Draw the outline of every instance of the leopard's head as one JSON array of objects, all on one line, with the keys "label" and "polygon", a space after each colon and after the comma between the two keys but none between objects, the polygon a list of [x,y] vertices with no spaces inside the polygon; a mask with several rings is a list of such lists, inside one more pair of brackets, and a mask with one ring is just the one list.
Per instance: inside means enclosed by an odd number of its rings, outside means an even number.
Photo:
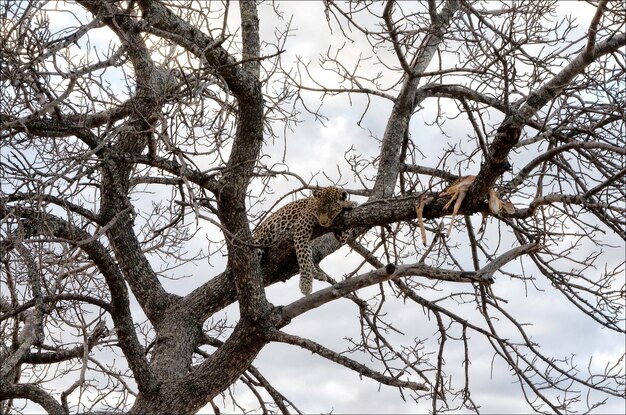
[{"label": "leopard's head", "polygon": [[347,194],[345,191],[336,187],[327,187],[315,192],[314,190],[313,195],[317,203],[317,216],[320,225],[324,227],[330,227],[333,221],[346,206]]}]

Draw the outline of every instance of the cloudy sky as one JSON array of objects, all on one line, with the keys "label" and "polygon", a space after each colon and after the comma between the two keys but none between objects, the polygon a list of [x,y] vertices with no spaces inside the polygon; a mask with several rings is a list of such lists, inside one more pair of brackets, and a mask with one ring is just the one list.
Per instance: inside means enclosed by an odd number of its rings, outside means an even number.
[{"label": "cloudy sky", "polygon": [[[379,384],[296,347],[271,344],[262,351],[255,364],[276,387],[306,412],[363,413],[425,413],[429,411],[429,402],[417,404],[410,399],[403,401],[396,389]],[[624,354],[623,337],[603,329],[550,289],[549,283],[538,277],[537,284],[539,289],[527,288],[520,282],[501,276],[494,288],[495,294],[509,300],[507,308],[523,322],[534,324],[526,329],[547,356],[566,357],[572,355],[583,372],[591,355],[596,369]],[[291,171],[307,179],[320,171],[327,171],[332,179],[337,180],[336,164],[344,171],[343,154],[352,144],[363,155],[378,154],[378,144],[369,136],[382,137],[390,109],[389,102],[374,98],[360,129],[357,125],[365,106],[363,101],[353,97],[352,107],[345,96],[324,101],[323,113],[329,118],[325,126],[309,117],[287,139],[286,163]],[[528,413],[529,409],[514,376],[501,360],[493,358],[493,352],[487,343],[473,335],[476,340],[471,350],[472,398],[481,405],[483,413]],[[328,30],[322,8],[315,2],[279,2],[279,6],[287,16],[294,15],[292,24],[297,30],[287,44],[284,62],[291,62],[297,53],[305,61],[316,61],[317,56],[326,52],[329,46],[344,43],[336,26],[333,34]],[[344,338],[358,337],[358,314],[355,306],[345,300],[329,304],[296,319],[285,331],[306,337],[339,351],[350,347]],[[397,342],[409,345],[413,339],[434,335],[435,327],[420,308],[387,298],[386,312],[405,336],[398,336]],[[426,108],[412,120],[412,139],[419,137],[425,157],[423,164],[434,167],[442,149],[440,131],[425,124],[436,117],[435,109]],[[359,257],[343,248],[320,263],[323,269],[336,278],[352,270],[360,261]],[[293,278],[286,283],[274,285],[267,290],[269,299],[275,304],[286,304],[298,298],[297,279]],[[594,10],[585,3],[563,2],[559,13],[568,13],[579,19],[581,30],[585,30]],[[448,355],[446,371],[462,376],[461,356],[462,350],[457,343],[457,349]],[[448,133],[455,139],[463,140],[468,132],[466,122],[448,123]],[[273,30],[275,17],[266,9],[261,8],[261,27],[266,36]],[[361,51],[367,51],[369,47],[358,43],[359,36],[353,36],[357,41],[341,51],[356,59]],[[621,413],[625,407],[622,399],[612,399],[607,406],[602,407],[602,413]],[[619,247],[610,263],[615,266],[623,260],[623,242],[615,237],[615,245]],[[279,195],[298,187],[299,183],[294,181],[281,188],[275,183]],[[278,142],[272,153],[279,162],[283,149]],[[458,313],[475,314],[471,307],[459,307]],[[349,173],[341,177],[348,182],[347,187],[360,188],[358,184],[349,182]],[[364,358],[363,362],[377,368],[377,363]],[[506,271],[515,272],[519,266],[508,265]],[[319,179],[319,185],[329,184],[322,175]],[[468,256],[462,259],[470,269],[471,260]],[[254,397],[247,392],[249,402],[253,405]],[[317,100],[311,96],[310,105],[314,107]],[[320,71],[315,74],[322,79],[326,75]],[[492,233],[497,225],[490,221]],[[316,288],[321,288],[323,284],[316,282]]]},{"label": "cloudy sky", "polygon": [[[386,387],[297,347],[271,343],[260,354],[254,364],[274,386],[306,413],[426,413],[430,409],[428,400],[417,405],[409,396],[404,402],[396,388]],[[337,165],[343,173],[341,178],[348,188],[359,189],[360,185],[354,182],[343,158],[344,152],[352,146],[366,157],[378,154],[378,143],[371,136],[381,138],[390,109],[389,102],[374,98],[361,127],[357,125],[365,106],[363,98],[353,97],[352,106],[345,95],[325,100],[323,112],[328,118],[324,125],[303,113],[303,122],[287,136],[285,143],[279,140],[265,148],[267,164],[282,162],[283,153],[291,172],[320,185],[329,185],[329,180],[320,172],[326,172],[331,180],[340,180]],[[506,308],[522,322],[533,324],[526,329],[546,355],[560,358],[573,356],[583,373],[591,356],[596,369],[624,354],[623,337],[603,329],[550,289],[549,282],[537,277],[537,289],[500,275],[493,289],[497,296],[510,300]],[[529,409],[514,376],[501,360],[493,357],[493,352],[485,341],[473,334],[470,356],[472,396],[485,413],[528,413]],[[288,16],[293,15],[292,27],[297,28],[286,44],[283,62],[288,65],[299,55],[305,61],[316,61],[318,55],[326,52],[329,46],[344,43],[339,31],[330,32],[326,24],[321,2],[279,2],[278,7]],[[337,351],[349,348],[347,338],[359,336],[359,322],[357,308],[348,300],[338,300],[296,318],[284,331],[311,339]],[[404,335],[391,335],[398,344],[410,345],[416,339],[432,337],[437,327],[421,308],[388,297],[385,310],[388,317]],[[426,124],[438,115],[433,108],[425,108],[412,119],[412,140],[419,139],[425,165],[435,167],[443,149],[440,130]],[[223,270],[225,261],[220,256],[212,258],[210,266],[190,266],[183,269],[191,276],[182,280],[164,280],[166,289],[183,295]],[[354,269],[362,259],[344,247],[319,264],[330,275],[337,279]],[[276,305],[287,304],[300,297],[297,278],[267,288],[268,299]],[[560,12],[574,14],[583,30],[594,12],[584,3],[563,2]],[[275,26],[284,26],[284,21],[278,21],[268,5],[262,5],[260,19],[263,39],[272,39]],[[446,370],[459,380],[463,376],[462,351],[458,343],[448,349]],[[206,249],[206,237],[217,239],[214,227],[200,222],[200,231],[189,251]],[[466,141],[468,131],[466,122],[451,121],[446,125],[450,140]],[[301,186],[297,181],[278,178],[272,184],[277,197]],[[256,399],[241,383],[235,389],[240,405],[255,408]],[[370,50],[358,41],[343,50],[343,57],[356,59],[361,51]],[[619,413],[623,410],[624,400],[611,399],[601,413]],[[607,262],[615,267],[621,260],[619,250],[623,248],[623,242],[616,238],[614,243],[619,248]],[[495,221],[489,221],[487,236],[496,244],[498,227]],[[458,307],[455,312],[469,318],[476,313],[471,304]],[[237,318],[237,306],[230,306],[222,313],[232,324]],[[135,204],[149,208],[151,198],[158,199],[160,195],[144,195]],[[223,412],[234,413],[241,412],[225,398]],[[381,366],[364,356],[353,357],[374,368]],[[509,264],[506,271],[521,272],[520,264]],[[374,286],[360,295],[364,299],[378,291]],[[511,247],[513,239],[505,234],[501,243]],[[314,108],[320,101],[311,93],[309,102]],[[471,257],[459,258],[470,269]],[[321,72],[314,72],[322,79],[333,80]],[[316,282],[314,289],[323,288],[322,283]],[[530,260],[523,263],[529,273]],[[480,218],[476,217],[473,222],[479,227]],[[427,343],[436,352],[436,343]],[[238,19],[233,7],[233,23]],[[454,235],[459,241],[463,241],[463,235]],[[365,200],[352,196],[357,203]],[[124,88],[124,81],[120,79],[120,88]],[[136,307],[136,317],[142,312]]]}]

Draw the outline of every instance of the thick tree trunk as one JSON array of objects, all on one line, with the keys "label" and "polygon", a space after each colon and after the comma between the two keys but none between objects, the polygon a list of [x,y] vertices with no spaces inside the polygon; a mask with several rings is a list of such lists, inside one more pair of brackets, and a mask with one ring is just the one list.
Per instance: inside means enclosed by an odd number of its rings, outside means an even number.
[{"label": "thick tree trunk", "polygon": [[135,414],[193,414],[199,410],[217,395],[225,390],[237,380],[250,365],[261,350],[268,342],[268,327],[253,326],[241,321],[226,342],[198,367],[194,368],[184,377],[175,379],[169,378],[161,384],[158,392],[154,394],[139,395],[130,413]]}]

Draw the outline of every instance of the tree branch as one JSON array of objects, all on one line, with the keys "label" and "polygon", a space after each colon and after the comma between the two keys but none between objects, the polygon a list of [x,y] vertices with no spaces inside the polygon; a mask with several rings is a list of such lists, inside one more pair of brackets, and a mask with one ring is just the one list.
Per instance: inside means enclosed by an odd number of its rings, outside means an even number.
[{"label": "tree branch", "polygon": [[433,267],[421,264],[403,265],[395,266],[391,264],[379,269],[344,280],[336,284],[313,293],[283,307],[282,312],[282,318],[285,323],[306,312],[329,302],[343,297],[347,294],[359,289],[389,280],[407,276],[418,276],[445,281],[468,283],[476,283],[489,284],[493,283],[493,274],[507,263],[521,255],[534,252],[542,248],[539,244],[532,243],[511,249],[498,257],[476,272],[468,272],[447,270],[437,267]]},{"label": "tree branch", "polygon": [[506,117],[500,125],[490,146],[489,153],[478,174],[464,202],[467,206],[476,206],[495,182],[509,167],[507,160],[510,151],[518,142],[522,129],[537,112],[551,100],[557,97],[562,91],[577,75],[582,74],[593,61],[604,55],[615,52],[621,47],[626,46],[626,34],[619,33],[601,42],[594,47],[593,53],[589,54],[584,51],[574,58],[569,64],[542,86],[531,93],[525,102],[518,111]]},{"label": "tree branch", "polygon": [[335,352],[311,340],[288,334],[279,330],[272,332],[271,340],[301,347],[328,360],[339,364],[358,373],[362,376],[365,376],[386,385],[401,388],[405,388],[416,391],[426,391],[430,389],[427,385],[406,380],[401,380],[396,377],[385,376],[374,370],[341,354]]},{"label": "tree branch", "polygon": [[0,401],[11,399],[25,399],[30,400],[40,405],[49,415],[66,415],[67,413],[60,403],[55,400],[51,395],[38,386],[30,384],[22,384],[10,385],[0,378]]},{"label": "tree branch", "polygon": [[106,248],[98,240],[93,240],[91,235],[81,229],[71,225],[65,221],[47,213],[21,208],[9,209],[4,205],[0,205],[0,217],[4,217],[10,214],[17,216],[24,222],[31,235],[52,235],[63,239],[71,244],[77,241],[92,239],[89,243],[80,246],[94,263],[106,280],[111,297],[111,315],[116,328],[116,333],[120,341],[120,345],[127,359],[140,391],[150,391],[155,390],[157,386],[155,377],[150,368],[143,348],[140,344],[136,335],[135,328],[131,314],[127,290],[122,274],[116,263],[110,256]]},{"label": "tree branch", "polygon": [[[459,8],[459,2],[455,0],[449,0],[444,5],[436,20],[431,22],[421,46],[416,53],[410,73],[405,73],[405,78],[399,93],[395,101],[385,129],[381,146],[380,155],[376,177],[370,200],[388,197],[393,194],[400,168],[400,163],[404,161],[400,159],[400,149],[414,108],[425,96],[417,96],[417,87],[420,80],[419,76],[426,68],[437,52],[439,46],[443,41],[443,37],[454,15]],[[389,2],[387,7],[391,7]]]}]

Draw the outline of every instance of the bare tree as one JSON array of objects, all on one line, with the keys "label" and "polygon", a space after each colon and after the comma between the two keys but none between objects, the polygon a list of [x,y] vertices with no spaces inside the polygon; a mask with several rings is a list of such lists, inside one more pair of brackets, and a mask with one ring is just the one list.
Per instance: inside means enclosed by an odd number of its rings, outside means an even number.
[{"label": "bare tree", "polygon": [[[299,412],[298,403],[282,394],[254,365],[255,357],[271,342],[297,346],[398,391],[401,398],[428,403],[433,412],[478,410],[469,367],[477,340],[488,343],[494,360],[506,363],[531,410],[555,413],[594,409],[610,397],[625,397],[623,357],[599,369],[545,353],[529,334],[525,319],[498,291],[500,283],[518,283],[531,295],[542,282],[574,305],[581,315],[621,337],[624,333],[624,285],[625,195],[624,140],[626,14],[623,1],[590,2],[594,14],[587,27],[578,27],[573,19],[558,19],[556,2],[483,2],[464,0],[409,2],[322,2],[317,5],[335,39],[317,64],[302,57],[293,63],[283,59],[295,33],[280,3],[137,0],[80,0],[75,3],[32,1],[2,2],[0,138],[1,295],[0,406],[3,412],[19,411],[17,400],[33,401],[50,414],[110,410],[134,413],[194,413],[209,404],[218,413],[217,397],[235,394],[231,387],[239,381],[256,395],[261,412]],[[259,256],[250,231],[291,194],[273,196],[282,179],[301,197],[319,186],[338,184],[363,204],[338,216],[330,228],[315,227],[312,248],[317,262],[341,248],[333,231],[351,230],[349,255],[363,262],[342,278],[329,269],[325,287],[288,304],[271,304],[265,289],[299,273],[292,241],[282,239]],[[307,118],[323,124],[328,116],[319,104],[342,98],[361,114],[357,124],[386,119],[382,138],[370,131],[366,153],[346,144],[343,160],[319,160],[339,168],[304,178],[279,153],[296,145],[290,131]],[[285,332],[294,318],[341,297],[356,305],[360,335],[344,350],[332,350],[314,339]],[[395,317],[385,307],[398,298],[432,336],[401,344],[394,339]],[[443,233],[451,218],[450,191],[443,190],[467,171],[476,176],[464,189],[451,238]],[[173,293],[171,280],[184,277],[192,263],[199,278],[182,293]],[[495,211],[487,205],[490,192],[514,209]],[[429,243],[422,247],[415,207],[421,213]],[[423,133],[430,126],[441,130],[437,143],[426,143]],[[479,233],[470,217],[474,212],[489,216]],[[201,251],[190,249],[208,227],[212,230]],[[274,39],[261,39],[260,24],[275,26]],[[446,362],[461,354],[461,379]],[[227,320],[221,312],[234,303],[240,314]],[[466,126],[464,135],[449,126],[456,122]],[[358,353],[368,356],[371,365],[360,363]]]}]

